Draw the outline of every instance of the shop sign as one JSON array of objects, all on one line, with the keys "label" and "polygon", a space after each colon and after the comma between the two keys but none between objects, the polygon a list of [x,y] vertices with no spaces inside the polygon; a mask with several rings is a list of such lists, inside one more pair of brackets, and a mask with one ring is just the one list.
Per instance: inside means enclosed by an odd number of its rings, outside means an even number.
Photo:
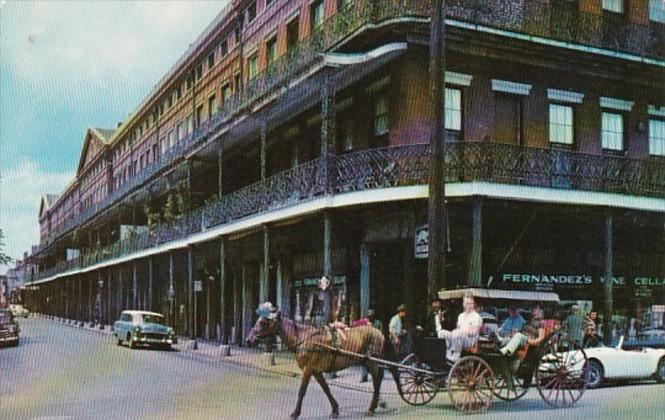
[{"label": "shop sign", "polygon": [[[315,277],[311,278],[305,278],[301,280],[293,280],[293,287],[297,288],[302,287],[318,287],[320,283],[321,277]],[[342,285],[346,283],[346,275],[339,275],[337,276],[331,276],[331,285]]]},{"label": "shop sign", "polygon": [[[596,284],[601,285],[605,285],[605,279],[603,276],[597,277],[594,281],[594,277],[588,274],[544,274],[522,273],[518,274],[510,273],[505,273],[501,275],[501,283],[528,284],[547,284],[571,286],[580,286]],[[633,285],[637,287],[642,287],[647,288],[656,286],[665,288],[665,278],[657,278],[640,276],[630,277],[621,276],[612,278],[612,286],[620,286]]]},{"label": "shop sign", "polygon": [[202,292],[203,290],[202,285],[202,281],[198,280],[194,281],[194,292]]},{"label": "shop sign", "polygon": [[423,225],[416,228],[415,231],[414,253],[415,259],[424,259],[428,258],[428,225]]},{"label": "shop sign", "polygon": [[652,312],[661,312],[665,313],[665,305],[652,305]]}]

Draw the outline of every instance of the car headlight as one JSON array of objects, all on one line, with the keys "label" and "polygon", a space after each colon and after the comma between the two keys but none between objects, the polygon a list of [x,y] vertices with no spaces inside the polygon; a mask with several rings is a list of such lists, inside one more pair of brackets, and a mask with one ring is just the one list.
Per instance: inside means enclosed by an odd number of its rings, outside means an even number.
[{"label": "car headlight", "polygon": [[134,327],[133,331],[135,332],[133,333],[140,333],[141,329],[139,326],[135,326],[137,327]]},{"label": "car headlight", "polygon": [[171,336],[175,335],[175,332],[173,328],[169,328],[168,331],[168,335],[172,335]]}]

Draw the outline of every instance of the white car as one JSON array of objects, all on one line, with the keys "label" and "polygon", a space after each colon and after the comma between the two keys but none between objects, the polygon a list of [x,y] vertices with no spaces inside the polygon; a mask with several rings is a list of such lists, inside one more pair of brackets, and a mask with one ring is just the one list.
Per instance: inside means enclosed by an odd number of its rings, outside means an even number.
[{"label": "white car", "polygon": [[29,312],[27,308],[20,304],[10,304],[8,308],[12,314],[16,317],[23,316],[21,317],[28,318]]},{"label": "white car", "polygon": [[661,383],[665,382],[665,349],[659,349],[645,348],[641,350],[623,350],[624,337],[621,337],[616,347],[599,346],[585,349],[588,361],[589,377],[588,388],[596,388],[600,386],[607,380],[634,379],[655,379]]}]

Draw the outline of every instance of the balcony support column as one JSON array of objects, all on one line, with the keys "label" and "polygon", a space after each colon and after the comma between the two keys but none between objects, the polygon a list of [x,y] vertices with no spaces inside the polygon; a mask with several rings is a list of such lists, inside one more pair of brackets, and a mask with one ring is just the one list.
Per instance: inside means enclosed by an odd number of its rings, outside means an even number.
[{"label": "balcony support column", "polygon": [[472,240],[469,266],[468,285],[472,287],[480,287],[482,284],[482,197],[476,195],[472,200]]},{"label": "balcony support column", "polygon": [[[110,325],[115,317],[116,316],[112,317],[113,308],[112,307],[112,286],[111,288],[112,281],[112,270],[109,269],[107,273],[106,290],[107,294],[106,298],[107,300],[106,309],[107,315],[106,319],[108,324]],[[118,314],[113,314],[116,315]]]},{"label": "balcony support column", "polygon": [[434,0],[432,4],[430,38],[430,47],[429,70],[431,130],[430,139],[431,161],[429,177],[428,228],[428,296],[434,295],[443,287],[447,286],[445,269],[446,261],[445,233],[446,228],[445,189],[445,129],[444,125],[445,115],[445,96],[444,92],[445,82],[445,0]]},{"label": "balcony support column", "polygon": [[604,296],[605,300],[603,322],[603,336],[606,344],[610,346],[612,339],[612,324],[611,320],[613,312],[613,239],[613,214],[608,210],[605,216],[604,233]]},{"label": "balcony support column", "polygon": [[359,315],[365,317],[369,308],[370,294],[370,252],[368,244],[363,242],[360,247],[360,310]]},{"label": "balcony support column", "polygon": [[195,298],[193,289],[194,283],[194,263],[193,246],[189,246],[187,249],[187,265],[188,281],[187,285],[188,295],[188,307],[187,316],[188,333],[192,339],[196,337],[196,327],[194,317],[194,300]]},{"label": "balcony support column", "polygon": [[269,297],[269,284],[270,250],[270,235],[268,226],[264,224],[263,229],[263,260],[261,266],[262,271],[260,277],[259,298],[259,302],[262,303],[267,301]]},{"label": "balcony support column", "polygon": [[226,327],[227,323],[226,314],[226,278],[225,263],[226,259],[225,238],[220,239],[219,257],[220,256],[219,272],[220,272],[219,278],[220,284],[220,329],[218,339],[221,344],[227,344],[227,331]]},{"label": "balcony support column", "polygon": [[186,160],[187,178],[187,202],[186,206],[188,216],[191,212],[192,204],[192,189],[193,167],[193,160]]},{"label": "balcony support column", "polygon": [[124,283],[122,270],[122,266],[118,266],[118,287],[117,294],[116,309],[119,315],[124,308]]},{"label": "balcony support column", "polygon": [[154,276],[154,265],[153,256],[149,256],[148,259],[148,301],[146,307],[147,310],[153,311],[153,307],[154,303],[153,298]]},{"label": "balcony support column", "polygon": [[169,260],[168,264],[169,286],[167,293],[169,304],[169,321],[171,326],[175,329],[174,307],[175,299],[174,276],[174,264],[173,253],[169,251],[168,256]]},{"label": "balcony support column", "polygon": [[133,309],[138,309],[138,273],[137,262],[135,259],[132,263],[132,303]]},{"label": "balcony support column", "polygon": [[232,344],[240,344],[241,315],[241,283],[241,278],[236,267],[233,271],[233,333],[231,339]]},{"label": "balcony support column", "polygon": [[267,131],[267,124],[264,119],[261,123],[260,132],[260,173],[262,182],[266,180],[267,175],[266,160],[266,153]]},{"label": "balcony support column", "polygon": [[323,218],[323,229],[324,227],[323,236],[323,275],[327,276],[330,281],[333,281],[330,277],[332,273],[332,225],[331,216],[329,211],[324,211]]}]

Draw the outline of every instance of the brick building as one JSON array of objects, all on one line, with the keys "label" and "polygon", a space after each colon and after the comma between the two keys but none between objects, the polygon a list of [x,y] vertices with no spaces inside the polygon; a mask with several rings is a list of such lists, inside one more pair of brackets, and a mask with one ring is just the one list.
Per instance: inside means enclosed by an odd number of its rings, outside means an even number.
[{"label": "brick building", "polygon": [[[386,320],[399,302],[424,311],[427,265],[415,242],[427,220],[430,127],[428,55],[430,0],[257,0],[232,0],[124,123],[113,129],[89,128],[85,135],[76,177],[60,196],[45,195],[40,205],[40,271],[31,285],[31,308],[69,318],[114,320],[121,309],[142,308],[165,312],[180,333],[240,342],[251,323],[257,303],[269,298],[295,319],[309,321],[316,313],[315,280],[324,273],[332,276],[340,319],[372,307]],[[602,280],[612,274],[615,292],[631,298],[613,300],[613,320],[621,326],[638,319],[645,328],[658,325],[665,292],[665,4],[651,0],[521,0],[499,1],[448,0],[446,39],[446,187],[448,200],[447,287],[465,285],[558,291],[565,301],[579,301],[599,309],[606,305]]]}]

